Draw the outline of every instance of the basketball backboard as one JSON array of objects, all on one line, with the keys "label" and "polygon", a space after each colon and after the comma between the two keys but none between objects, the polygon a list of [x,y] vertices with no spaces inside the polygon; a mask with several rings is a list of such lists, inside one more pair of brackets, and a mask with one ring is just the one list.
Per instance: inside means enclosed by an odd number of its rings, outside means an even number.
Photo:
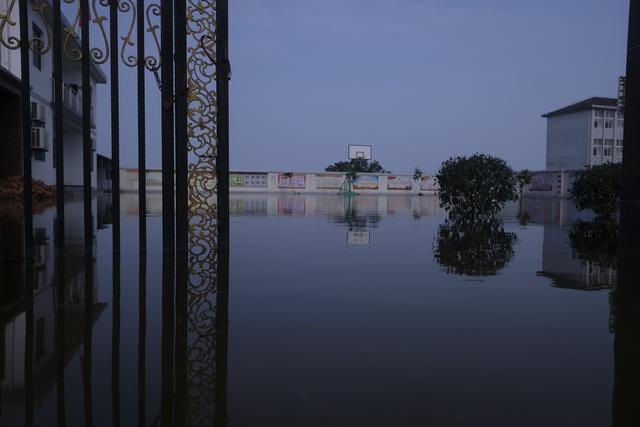
[{"label": "basketball backboard", "polygon": [[371,160],[372,156],[372,145],[351,145],[351,143],[348,147],[348,154],[350,160],[356,159],[360,159]]}]

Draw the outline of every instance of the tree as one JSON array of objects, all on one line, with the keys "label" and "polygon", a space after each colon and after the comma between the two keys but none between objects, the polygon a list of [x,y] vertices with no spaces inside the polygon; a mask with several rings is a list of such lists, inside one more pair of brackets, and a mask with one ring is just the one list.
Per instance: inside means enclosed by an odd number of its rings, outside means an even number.
[{"label": "tree", "polygon": [[335,172],[346,172],[350,170],[355,173],[359,172],[362,173],[383,173],[387,172],[377,160],[369,161],[365,159],[353,159],[350,161],[340,161],[326,167],[324,171]]},{"label": "tree", "polygon": [[436,176],[440,188],[439,192],[440,206],[446,210],[450,217],[462,222],[471,223],[495,216],[507,202],[516,200],[515,181],[513,172],[506,162],[499,158],[482,154],[476,154],[470,157],[461,157],[451,158],[443,163]]},{"label": "tree", "polygon": [[613,219],[619,207],[622,182],[622,165],[619,163],[605,163],[607,164],[589,167],[586,170],[579,172],[570,191],[571,197],[574,201],[577,208],[580,210],[590,209],[599,217],[605,219]]}]

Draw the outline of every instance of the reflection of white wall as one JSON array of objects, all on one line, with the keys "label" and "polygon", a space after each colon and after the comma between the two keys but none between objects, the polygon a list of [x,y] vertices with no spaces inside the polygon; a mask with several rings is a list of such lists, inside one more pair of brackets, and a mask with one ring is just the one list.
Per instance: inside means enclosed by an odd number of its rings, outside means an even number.
[{"label": "reflection of white wall", "polygon": [[[54,247],[53,243],[55,208],[50,208],[39,214],[34,216],[34,229],[36,237],[35,252],[44,254],[34,259],[33,314],[33,376],[36,383],[52,376],[51,371],[55,355],[55,316],[56,304],[54,280]],[[83,212],[83,204],[81,200],[67,203],[65,207],[66,220],[65,233],[67,247],[65,287],[64,298],[67,305],[67,324],[78,324],[78,320],[83,318],[83,304],[86,291],[84,261],[82,257],[74,256],[82,253],[84,241]],[[4,357],[2,388],[2,393],[12,394],[24,389],[25,383],[25,362],[26,314],[23,310],[13,318],[0,325],[4,330],[4,341],[2,349]],[[96,226],[96,199],[91,203],[94,214],[93,230]],[[94,274],[93,293],[95,303],[97,295],[97,279]],[[68,341],[78,340],[78,337],[67,336]]]},{"label": "reflection of white wall", "polygon": [[602,267],[598,265],[578,258],[571,246],[567,227],[545,225],[544,230],[542,274],[552,278],[557,286],[580,289],[594,289],[611,288],[615,286],[617,281],[617,272],[613,269]]}]

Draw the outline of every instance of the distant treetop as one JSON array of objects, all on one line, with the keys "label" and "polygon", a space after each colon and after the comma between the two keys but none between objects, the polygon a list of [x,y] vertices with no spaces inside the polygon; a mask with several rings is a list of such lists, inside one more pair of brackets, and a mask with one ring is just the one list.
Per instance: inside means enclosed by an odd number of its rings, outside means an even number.
[{"label": "distant treetop", "polygon": [[333,172],[345,172],[349,171],[349,168],[352,172],[369,173],[386,173],[391,172],[384,169],[380,163],[376,159],[370,162],[365,159],[353,159],[350,161],[340,161],[326,167],[324,171]]}]

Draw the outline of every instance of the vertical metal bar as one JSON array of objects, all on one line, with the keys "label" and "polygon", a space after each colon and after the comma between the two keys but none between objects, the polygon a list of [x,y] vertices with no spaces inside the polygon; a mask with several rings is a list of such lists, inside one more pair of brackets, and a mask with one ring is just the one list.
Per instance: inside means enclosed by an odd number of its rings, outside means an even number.
[{"label": "vertical metal bar", "polygon": [[228,361],[228,333],[229,313],[228,309],[229,295],[229,251],[228,247],[219,249],[217,261],[217,287],[215,328],[216,332],[215,343],[215,402],[214,425],[217,427],[226,427],[228,423],[227,406],[227,383]]},{"label": "vertical metal bar", "polygon": [[80,0],[81,36],[81,48],[82,58],[81,62],[82,80],[82,133],[83,155],[83,182],[84,250],[85,279],[84,288],[85,292],[84,311],[84,352],[83,363],[84,409],[84,426],[91,426],[93,422],[92,397],[92,328],[93,312],[92,308],[93,292],[93,234],[91,172],[91,156],[92,156],[90,135],[91,101],[90,71],[89,8],[88,0]]},{"label": "vertical metal bar", "polygon": [[92,98],[90,82],[89,20],[89,9],[88,0],[80,0],[81,26],[81,46],[82,58],[81,62],[82,76],[82,133],[83,155],[83,191],[84,213],[84,248],[86,257],[93,257],[93,237],[92,200],[91,164],[92,160],[91,133],[91,106]]},{"label": "vertical metal bar", "polygon": [[228,245],[229,235],[229,78],[230,68],[228,54],[228,0],[217,0],[216,5],[216,56],[218,61],[216,69],[217,77],[217,156],[216,160],[217,180],[218,226],[218,238],[219,246],[226,249]]},{"label": "vertical metal bar", "polygon": [[33,255],[33,227],[32,194],[32,167],[31,160],[32,156],[31,141],[31,104],[30,63],[28,1],[19,1],[19,7],[21,66],[21,87],[22,139],[23,181],[24,224],[25,256],[27,262],[31,262]]},{"label": "vertical metal bar", "polygon": [[139,288],[139,302],[138,306],[139,310],[138,331],[138,426],[143,427],[147,426],[146,419],[146,318],[147,314],[146,299],[147,266],[146,253],[146,242],[140,237],[140,245]]},{"label": "vertical metal bar", "polygon": [[161,0],[161,47],[162,115],[161,119],[162,125],[162,206],[163,228],[163,250],[166,255],[173,254],[175,241],[174,234],[174,155],[173,151],[174,131],[173,102],[174,97],[173,80],[173,0]]},{"label": "vertical metal bar", "polygon": [[175,325],[174,306],[174,256],[175,252],[174,219],[174,159],[173,152],[174,130],[173,101],[173,0],[161,0],[161,56],[162,103],[162,205],[163,227],[163,280],[162,303],[163,309],[162,332],[162,358],[161,362],[162,370],[162,425],[173,425],[174,419],[174,403],[173,399],[174,385],[174,378],[173,374],[174,366],[174,329]]},{"label": "vertical metal bar", "polygon": [[112,370],[111,374],[112,410],[112,426],[120,426],[120,328],[121,308],[120,301],[121,267],[119,251],[116,252],[114,247],[113,258],[113,307],[112,330]]},{"label": "vertical metal bar", "polygon": [[185,0],[174,0],[174,6],[175,86],[175,162],[176,186],[175,190],[176,200],[176,246],[177,250],[175,299],[176,319],[175,362],[175,418],[177,422],[186,422],[187,416],[187,321],[188,258],[188,179],[187,175],[188,159],[187,104],[187,38],[186,28],[187,17]]},{"label": "vertical metal bar", "polygon": [[217,261],[218,265],[217,277],[218,291],[216,305],[216,379],[215,392],[216,400],[215,425],[222,426],[227,424],[227,401],[226,397],[227,373],[228,317],[229,279],[229,87],[230,67],[228,55],[228,0],[216,0],[216,56],[218,61],[216,69],[217,77],[217,150],[216,167],[217,171],[218,235]]},{"label": "vertical metal bar", "polygon": [[161,364],[162,373],[161,384],[161,425],[173,425],[174,419],[174,328],[175,315],[174,317],[174,260],[173,256],[165,255],[162,262],[163,266],[162,295],[162,313]]},{"label": "vertical metal bar", "polygon": [[618,427],[634,426],[640,422],[640,415],[638,411],[638,389],[640,385],[640,343],[637,338],[640,328],[640,289],[637,284],[640,273],[640,170],[637,165],[640,160],[640,79],[640,0],[630,0],[629,16],[626,79],[625,102],[625,118],[623,156],[623,182],[621,198],[620,223],[620,244],[618,258],[618,281],[616,293],[616,310],[614,352],[615,368],[613,401],[612,408],[613,426]]},{"label": "vertical metal bar", "polygon": [[61,427],[66,426],[65,383],[65,344],[65,324],[66,320],[65,303],[65,285],[66,271],[65,258],[62,256],[56,256],[56,277],[55,300],[56,307],[55,324],[55,340],[56,362],[56,379],[57,401],[57,425]]},{"label": "vertical metal bar", "polygon": [[93,258],[85,256],[84,261],[85,294],[84,295],[84,330],[83,335],[84,347],[83,354],[81,358],[81,364],[83,383],[84,407],[84,425],[88,427],[93,425],[92,385],[92,342],[93,336],[92,332],[93,328],[93,300],[94,296],[93,291]]},{"label": "vertical metal bar", "polygon": [[53,46],[54,110],[54,148],[56,160],[56,211],[57,225],[55,246],[57,250],[56,255],[60,256],[64,254],[65,236],[64,181],[63,115],[62,68],[62,25],[61,0],[53,0]]},{"label": "vertical metal bar", "polygon": [[33,371],[33,366],[34,320],[33,282],[33,263],[27,260],[24,264],[25,272],[25,280],[24,284],[26,301],[25,320],[25,346],[24,369],[25,393],[25,426],[33,426],[34,396]]},{"label": "vertical metal bar", "polygon": [[120,253],[120,177],[119,173],[120,167],[120,162],[119,95],[119,70],[118,49],[119,45],[118,30],[118,1],[112,0],[110,3],[110,66],[111,132],[112,178],[112,220],[113,252]]},{"label": "vertical metal bar", "polygon": [[187,253],[188,249],[188,183],[187,170],[188,166],[187,93],[187,65],[186,2],[182,0],[175,0],[175,81],[175,89],[176,93],[175,102],[175,140],[176,202],[176,243],[178,255]]},{"label": "vertical metal bar", "polygon": [[115,427],[120,425],[120,298],[120,265],[121,261],[120,250],[120,184],[119,175],[120,165],[119,90],[119,70],[118,49],[119,45],[118,22],[119,1],[111,0],[109,5],[110,15],[110,94],[111,116],[112,186],[112,244],[113,274],[112,281],[113,303],[112,334],[112,375],[111,379],[112,403],[112,423]]},{"label": "vertical metal bar", "polygon": [[[145,150],[146,138],[146,122],[145,117],[146,113],[145,94],[145,28],[144,17],[145,7],[144,0],[137,0],[137,56],[138,60],[137,67],[137,95],[138,107],[137,111],[138,127],[138,182],[139,226],[140,242],[146,242],[146,154]],[[119,174],[119,170],[114,169],[114,173]],[[146,252],[146,243],[144,246]]]},{"label": "vertical metal bar", "polygon": [[[640,213],[640,169],[638,165],[640,158],[640,38],[640,1],[632,0],[630,4],[628,35],[626,79],[625,92],[625,118],[623,156],[623,184],[621,198],[621,223]],[[636,230],[633,234],[621,234],[623,249],[631,251],[640,251],[640,230]]]}]

